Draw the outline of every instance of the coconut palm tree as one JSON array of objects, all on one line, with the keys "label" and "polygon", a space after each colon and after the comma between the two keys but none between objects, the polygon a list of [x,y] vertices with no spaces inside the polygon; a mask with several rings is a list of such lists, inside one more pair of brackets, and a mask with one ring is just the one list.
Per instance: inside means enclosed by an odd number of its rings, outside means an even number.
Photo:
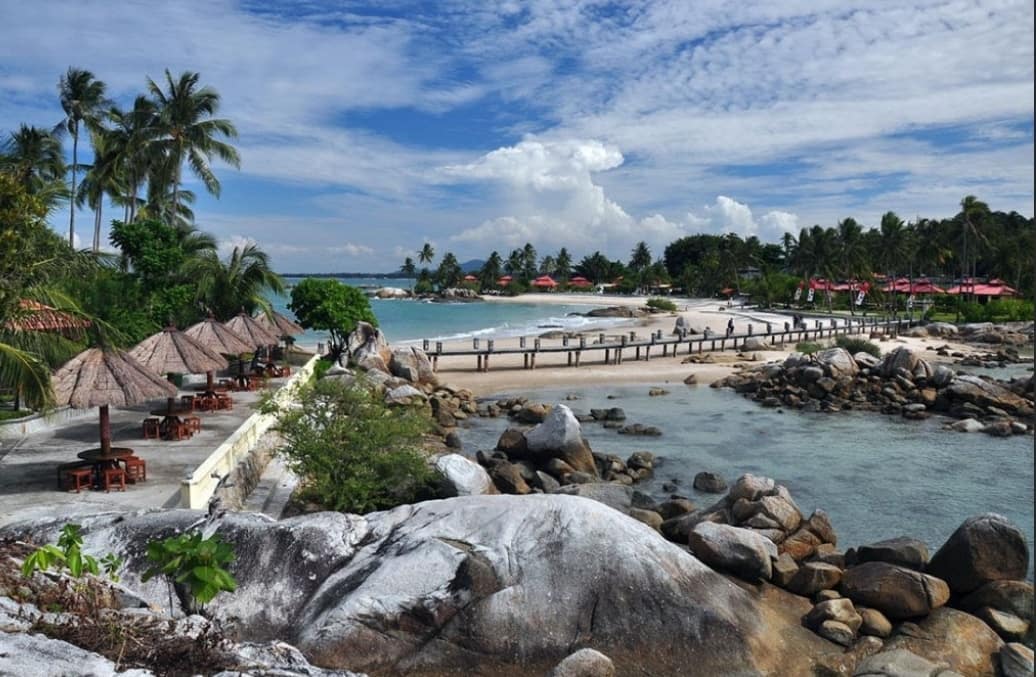
[{"label": "coconut palm tree", "polygon": [[[221,260],[212,249],[202,248],[203,253],[193,258],[185,267],[188,275],[197,281],[198,289],[197,299],[206,309],[223,321],[235,316],[243,307],[250,315],[257,309],[270,311],[269,302],[263,292],[270,291],[280,294],[284,292],[283,280],[271,268],[268,255],[253,243],[242,247],[235,247],[227,259]],[[196,232],[184,234],[198,245],[203,238]],[[191,248],[189,242],[184,249]]]},{"label": "coconut palm tree", "polygon": [[[57,125],[56,130],[65,130],[73,137],[73,160],[71,170],[71,189],[69,194],[75,198],[77,190],[78,148],[80,125],[82,124],[91,132],[96,131],[100,126],[104,116],[103,110],[109,103],[105,97],[105,83],[96,79],[90,71],[69,67],[65,75],[61,77],[58,86],[60,102],[66,118]],[[69,246],[74,246],[75,223],[75,203],[70,211],[69,238]]]},{"label": "coconut palm tree", "polygon": [[[841,273],[850,284],[854,280],[861,278],[866,271],[866,260],[862,227],[852,218],[846,218],[838,223],[836,245],[840,255]],[[855,294],[850,290],[849,297],[851,314],[855,315]]]},{"label": "coconut palm tree", "polygon": [[120,159],[119,150],[113,143],[113,135],[102,129],[91,134],[94,151],[94,163],[85,167],[87,171],[74,198],[76,207],[87,205],[94,211],[94,227],[92,243],[92,250],[95,254],[99,252],[104,196],[110,196],[114,200],[121,200],[124,193],[124,176],[120,171]]},{"label": "coconut palm tree", "polygon": [[42,201],[49,211],[58,201],[67,197],[67,189],[64,184],[66,166],[62,155],[61,144],[52,132],[40,128],[22,124],[16,132],[12,132],[0,150],[0,169],[12,176],[19,185],[29,194]]},{"label": "coconut palm tree", "polygon": [[522,250],[518,249],[514,249],[510,253],[504,265],[504,270],[511,275],[518,275],[522,272],[524,265],[524,259]]},{"label": "coconut palm tree", "polygon": [[566,248],[562,247],[559,251],[556,258],[556,273],[559,281],[567,281],[571,275],[572,265],[572,258]]},{"label": "coconut palm tree", "polygon": [[236,149],[218,137],[234,138],[238,135],[235,126],[228,120],[213,117],[219,109],[220,95],[210,87],[198,87],[199,73],[185,71],[175,81],[167,68],[165,90],[148,77],[148,89],[154,100],[156,111],[154,122],[156,134],[153,142],[165,159],[149,180],[164,182],[172,191],[171,214],[177,215],[180,202],[182,167],[185,161],[211,194],[218,197],[221,186],[210,165],[213,155],[235,167],[240,167],[240,158]]},{"label": "coconut palm tree", "polygon": [[521,252],[523,264],[522,267],[522,275],[526,282],[530,281],[537,276],[538,268],[538,256],[536,250],[530,243],[526,243]]},{"label": "coconut palm tree", "polygon": [[[964,278],[970,277],[974,278],[975,272],[976,253],[980,243],[988,243],[982,229],[990,213],[989,206],[972,195],[968,195],[962,199],[960,204],[961,208],[962,254],[961,260],[962,266],[962,286]],[[971,240],[971,251],[969,252],[969,240]],[[969,253],[971,259],[969,268]]]},{"label": "coconut palm tree", "polygon": [[108,149],[116,158],[117,171],[121,176],[125,191],[120,200],[124,206],[124,222],[130,222],[136,218],[136,213],[139,207],[138,192],[148,176],[150,166],[160,160],[160,151],[152,142],[156,129],[154,122],[156,111],[154,103],[144,95],[139,95],[135,100],[132,109],[125,111],[113,106],[107,113],[112,126],[105,136],[105,142]]},{"label": "coconut palm tree", "polygon": [[413,290],[413,281],[417,273],[416,266],[413,259],[410,257],[406,257],[403,264],[400,269],[400,272],[407,277],[411,279],[411,293]]},{"label": "coconut palm tree", "polygon": [[497,251],[493,251],[489,256],[483,265],[479,273],[480,281],[483,287],[493,287],[497,282],[501,275],[503,263],[502,259]]},{"label": "coconut palm tree", "polygon": [[418,258],[421,263],[429,263],[433,260],[435,253],[434,249],[430,243],[425,242],[422,248],[418,253]]}]

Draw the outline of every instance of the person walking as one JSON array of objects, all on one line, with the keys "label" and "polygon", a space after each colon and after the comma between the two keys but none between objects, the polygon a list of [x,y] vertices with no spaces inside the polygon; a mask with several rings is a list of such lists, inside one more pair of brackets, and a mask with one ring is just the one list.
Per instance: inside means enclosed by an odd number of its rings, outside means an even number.
[{"label": "person walking", "polygon": [[734,330],[734,322],[733,318],[730,318],[727,325],[727,334],[726,332],[727,337],[729,337],[733,334]]}]

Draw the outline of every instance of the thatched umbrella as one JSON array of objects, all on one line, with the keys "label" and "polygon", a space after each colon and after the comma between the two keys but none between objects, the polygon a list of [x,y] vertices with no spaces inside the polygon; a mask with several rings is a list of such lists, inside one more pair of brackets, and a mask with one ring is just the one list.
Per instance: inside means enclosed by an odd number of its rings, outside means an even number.
[{"label": "thatched umbrella", "polygon": [[[197,340],[173,326],[169,326],[141,342],[129,352],[130,356],[145,366],[161,374],[206,373],[208,387],[211,391],[214,370],[227,368],[228,364],[226,359]],[[174,400],[171,396],[168,401],[169,409],[172,412]]]},{"label": "thatched umbrella", "polygon": [[265,313],[261,313],[255,317],[256,321],[262,326],[273,333],[278,334],[285,343],[286,348],[285,357],[287,361],[287,350],[293,341],[293,337],[304,333],[305,329],[284,315],[272,310],[269,314]]},{"label": "thatched umbrella", "polygon": [[279,341],[279,335],[263,326],[254,318],[243,311],[223,324],[253,345],[251,349],[263,346],[276,345]]},{"label": "thatched umbrella", "polygon": [[[211,350],[224,355],[236,355],[253,350],[254,346],[247,340],[210,315],[208,318],[188,328],[183,332]],[[211,377],[207,384],[207,389],[212,390]]]},{"label": "thatched umbrella", "polygon": [[101,450],[107,454],[111,448],[111,438],[109,406],[130,406],[152,399],[175,396],[176,388],[162,377],[139,363],[122,350],[91,348],[79,354],[56,371],[52,380],[57,403],[77,408],[100,407],[99,419]]}]

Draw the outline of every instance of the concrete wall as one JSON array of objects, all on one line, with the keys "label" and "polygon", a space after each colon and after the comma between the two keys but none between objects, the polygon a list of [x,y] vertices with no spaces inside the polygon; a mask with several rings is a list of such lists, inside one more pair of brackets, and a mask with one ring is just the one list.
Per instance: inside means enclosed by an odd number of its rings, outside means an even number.
[{"label": "concrete wall", "polygon": [[[191,472],[185,476],[181,484],[180,507],[194,509],[205,508],[221,479],[231,473],[239,461],[246,457],[258,441],[276,422],[276,416],[257,412],[251,416],[201,463]],[[316,355],[302,367],[298,368],[286,384],[274,394],[274,399],[278,406],[284,406],[292,397],[296,387],[307,382],[312,374],[318,359]]]},{"label": "concrete wall", "polygon": [[68,407],[61,407],[49,412],[32,414],[23,418],[6,420],[0,424],[0,439],[19,439],[25,436],[64,425],[69,422],[98,417],[98,411],[96,407],[87,409],[75,409]]}]

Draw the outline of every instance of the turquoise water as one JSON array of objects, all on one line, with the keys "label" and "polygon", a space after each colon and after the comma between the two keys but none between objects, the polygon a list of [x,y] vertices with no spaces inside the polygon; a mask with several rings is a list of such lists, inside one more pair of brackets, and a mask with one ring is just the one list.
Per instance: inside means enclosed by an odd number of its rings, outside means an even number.
[{"label": "turquoise water", "polygon": [[[443,304],[420,301],[388,299],[371,299],[371,305],[381,328],[390,342],[418,341],[422,339],[443,340],[478,336],[487,338],[538,334],[553,328],[575,330],[614,326],[622,321],[595,319],[568,315],[575,312],[584,312],[602,306],[589,299],[587,304],[572,305],[508,304],[484,302]],[[395,287],[409,288],[410,280],[357,278],[342,280],[346,284],[363,288]],[[295,340],[301,345],[314,345],[328,340],[326,332],[309,331]],[[271,296],[274,309],[288,316],[294,317],[287,307],[290,296]],[[289,285],[296,284],[300,278],[285,278]]]},{"label": "turquoise water", "polygon": [[[594,450],[626,457],[636,450],[648,450],[663,458],[653,479],[637,487],[660,499],[668,497],[660,485],[676,478],[679,493],[706,507],[718,497],[697,492],[690,486],[697,471],[719,472],[730,482],[744,472],[766,475],[788,486],[804,513],[820,507],[830,514],[842,548],[902,535],[921,538],[934,552],[969,515],[985,512],[1001,512],[1025,532],[1032,551],[1034,507],[1033,438],[1027,435],[1004,439],[942,430],[942,418],[918,422],[870,413],[813,414],[765,409],[728,390],[684,386],[675,373],[673,383],[657,384],[672,391],[668,396],[648,397],[649,385],[540,390],[506,395],[524,395],[535,401],[564,403],[577,412],[599,407],[621,406],[630,421],[658,426],[664,433],[660,438],[629,438],[590,422],[582,430]],[[506,419],[477,419],[462,434],[466,453],[492,449],[501,431],[508,426]],[[569,393],[580,396],[578,401],[563,401]]]}]

